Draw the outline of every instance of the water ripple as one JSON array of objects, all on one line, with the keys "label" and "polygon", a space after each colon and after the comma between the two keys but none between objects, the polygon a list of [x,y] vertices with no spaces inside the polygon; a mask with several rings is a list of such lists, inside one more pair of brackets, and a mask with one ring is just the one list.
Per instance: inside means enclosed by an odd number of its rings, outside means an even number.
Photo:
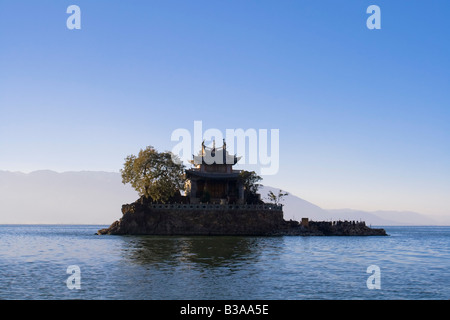
[{"label": "water ripple", "polygon": [[[102,226],[0,226],[0,299],[447,299],[450,295],[450,227],[392,227],[386,229],[391,236],[387,237],[168,237],[146,236],[97,236],[93,233]],[[81,272],[81,290],[69,290],[66,285],[68,265],[79,265]],[[381,290],[368,290],[366,283],[370,275],[366,271],[369,265],[378,265],[381,271]]]}]

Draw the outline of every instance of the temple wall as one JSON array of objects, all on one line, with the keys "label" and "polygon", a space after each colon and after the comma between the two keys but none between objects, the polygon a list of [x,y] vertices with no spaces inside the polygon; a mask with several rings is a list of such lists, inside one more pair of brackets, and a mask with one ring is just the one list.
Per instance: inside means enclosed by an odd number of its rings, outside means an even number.
[{"label": "temple wall", "polygon": [[170,207],[146,206],[141,206],[134,204],[129,205],[124,205],[122,209],[123,215],[120,220],[112,224],[107,233],[112,234],[136,234],[159,235],[269,235],[282,227],[284,222],[282,210],[276,210],[261,206],[258,208],[247,205],[238,206],[218,205],[204,205],[200,204],[190,208],[191,205],[167,205]]}]

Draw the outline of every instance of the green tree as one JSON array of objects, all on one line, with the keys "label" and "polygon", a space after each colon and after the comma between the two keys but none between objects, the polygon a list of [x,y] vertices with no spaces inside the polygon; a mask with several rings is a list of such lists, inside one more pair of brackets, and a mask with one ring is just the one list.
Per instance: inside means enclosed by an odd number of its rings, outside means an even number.
[{"label": "green tree", "polygon": [[242,184],[243,184],[245,197],[247,203],[257,203],[259,198],[257,194],[258,190],[261,185],[261,184],[257,183],[263,179],[253,171],[247,171],[243,170],[240,174],[239,178]]},{"label": "green tree", "polygon": [[124,168],[120,170],[122,177],[123,184],[129,183],[142,197],[149,198],[156,202],[166,203],[171,197],[184,188],[185,179],[184,174],[184,166],[171,152],[159,152],[150,145],[143,150],[141,149],[138,156],[130,155],[125,158]]},{"label": "green tree", "polygon": [[288,193],[283,191],[284,190],[279,190],[278,195],[276,195],[271,191],[269,191],[268,196],[269,201],[276,205],[280,205],[282,200],[283,200],[282,198],[288,195]]}]

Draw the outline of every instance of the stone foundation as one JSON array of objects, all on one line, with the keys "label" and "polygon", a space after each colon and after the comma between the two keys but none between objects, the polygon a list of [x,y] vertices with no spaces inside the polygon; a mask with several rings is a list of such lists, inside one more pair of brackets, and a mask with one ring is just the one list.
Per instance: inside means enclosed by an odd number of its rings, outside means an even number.
[{"label": "stone foundation", "polygon": [[374,229],[367,227],[364,223],[338,222],[317,222],[304,220],[300,223],[296,221],[284,221],[281,207],[267,204],[263,205],[200,205],[172,204],[168,205],[154,204],[142,204],[139,200],[134,203],[123,205],[122,210],[123,215],[121,219],[115,222],[108,228],[99,230],[97,234],[128,235],[200,235],[267,236],[292,235],[308,236],[341,235],[363,236],[368,235],[387,235],[383,229]]}]

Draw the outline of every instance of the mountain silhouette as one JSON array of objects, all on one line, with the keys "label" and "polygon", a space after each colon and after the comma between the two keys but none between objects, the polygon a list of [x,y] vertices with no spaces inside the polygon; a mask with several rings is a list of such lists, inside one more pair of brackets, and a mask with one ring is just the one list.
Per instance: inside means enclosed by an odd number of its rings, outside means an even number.
[{"label": "mountain silhouette", "polygon": [[[68,172],[59,173],[48,170],[41,170],[28,173],[0,171],[0,224],[97,224],[108,225],[122,216],[121,209],[122,204],[134,202],[139,197],[137,193],[131,186],[122,184],[120,173],[114,172],[90,171]],[[434,220],[424,215],[413,212],[383,211],[368,212],[349,209],[326,210],[286,191],[290,194],[282,199],[285,220],[295,220],[300,221],[302,217],[317,221],[342,220],[362,220],[371,225],[436,225],[449,223]],[[268,186],[262,186],[259,191],[261,198],[267,202],[267,195],[270,190],[277,194],[279,189]]]}]

